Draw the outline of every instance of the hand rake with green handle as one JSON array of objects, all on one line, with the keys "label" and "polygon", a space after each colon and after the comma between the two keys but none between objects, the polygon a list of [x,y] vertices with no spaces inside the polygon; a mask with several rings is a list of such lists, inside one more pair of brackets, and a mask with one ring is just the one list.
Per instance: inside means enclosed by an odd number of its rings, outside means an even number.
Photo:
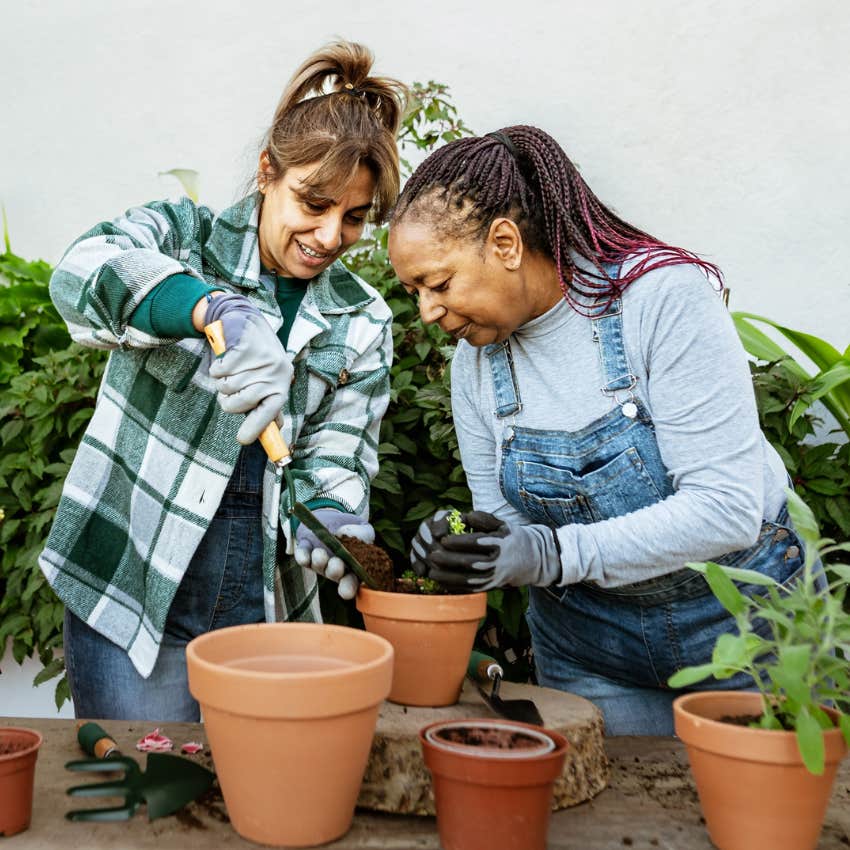
[{"label": "hand rake with green handle", "polygon": [[94,758],[66,762],[66,769],[77,772],[111,773],[123,772],[123,776],[102,782],[73,786],[66,793],[75,797],[124,797],[124,804],[115,807],[73,810],[66,813],[67,819],[75,821],[120,821],[129,819],[145,803],[149,820],[170,815],[197,798],[213,785],[215,774],[201,765],[176,755],[149,752],[144,773],[135,760],[121,754],[116,744],[98,724],[89,721],[78,728],[78,740],[82,748]]},{"label": "hand rake with green handle", "polygon": [[[310,509],[295,499],[294,479],[288,466],[291,461],[291,454],[276,422],[272,421],[260,435],[259,440],[269,458],[283,474],[289,495],[290,515],[305,525],[333,555],[341,559],[351,570],[361,583],[372,589],[379,589],[378,585],[349,550],[326,528]],[[204,331],[213,351],[218,356],[226,351],[222,322],[219,320],[205,326]]]}]

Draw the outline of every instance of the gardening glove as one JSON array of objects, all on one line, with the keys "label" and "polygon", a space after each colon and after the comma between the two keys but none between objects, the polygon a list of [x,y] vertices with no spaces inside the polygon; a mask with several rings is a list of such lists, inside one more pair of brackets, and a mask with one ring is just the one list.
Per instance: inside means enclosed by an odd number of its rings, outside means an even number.
[{"label": "gardening glove", "polygon": [[554,531],[545,525],[511,525],[486,512],[472,511],[461,516],[469,532],[462,534],[449,534],[446,516],[437,516],[421,525],[414,542],[411,557],[412,566],[417,575],[428,577],[450,588],[466,588],[472,590],[488,590],[496,587],[533,585],[547,586],[561,580],[562,574],[559,549]]},{"label": "gardening glove", "polygon": [[206,312],[205,325],[220,318],[224,327],[226,351],[212,362],[209,371],[210,376],[215,379],[219,405],[226,413],[248,413],[237,434],[237,440],[243,445],[252,445],[270,422],[275,421],[282,427],[283,420],[281,411],[288,396],[294,372],[290,355],[286,353],[279,339],[259,311],[244,296],[229,294],[211,300]]},{"label": "gardening glove", "polygon": [[[309,568],[338,584],[337,592],[342,599],[352,599],[356,596],[359,586],[358,578],[348,570],[343,560],[331,555],[321,542],[302,522],[296,530],[296,536],[294,557],[299,566]],[[371,545],[375,541],[375,530],[363,517],[329,508],[319,508],[312,512],[335,537],[353,537]]]}]

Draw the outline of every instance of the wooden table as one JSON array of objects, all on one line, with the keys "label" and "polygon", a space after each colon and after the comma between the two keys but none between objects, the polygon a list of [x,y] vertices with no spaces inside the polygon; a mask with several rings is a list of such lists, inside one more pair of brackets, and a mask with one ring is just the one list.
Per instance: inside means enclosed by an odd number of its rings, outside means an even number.
[{"label": "wooden table", "polygon": [[[591,801],[553,814],[549,834],[549,850],[589,850],[630,847],[636,850],[711,850],[683,747],[675,738],[608,738],[605,746],[612,765],[610,786]],[[45,738],[37,764],[33,818],[30,830],[0,842],[1,850],[44,850],[50,848],[97,850],[221,850],[257,847],[239,837],[230,826],[222,800],[208,799],[205,804],[194,803],[176,815],[150,822],[140,813],[129,822],[108,824],[70,823],[62,815],[70,808],[88,803],[84,800],[71,801],[63,792],[81,777],[64,770],[64,762],[79,757],[73,720],[57,720],[0,718],[0,724],[26,726],[39,730]],[[326,847],[335,850],[440,850],[434,818],[388,815],[357,811],[350,833]],[[818,850],[846,850],[850,845],[850,758],[840,768]],[[125,753],[135,753],[134,742],[153,727],[149,724],[109,722],[104,724]],[[168,724],[164,730],[177,745],[190,740],[205,740],[202,724]],[[498,840],[494,837],[493,850],[498,850]]]}]

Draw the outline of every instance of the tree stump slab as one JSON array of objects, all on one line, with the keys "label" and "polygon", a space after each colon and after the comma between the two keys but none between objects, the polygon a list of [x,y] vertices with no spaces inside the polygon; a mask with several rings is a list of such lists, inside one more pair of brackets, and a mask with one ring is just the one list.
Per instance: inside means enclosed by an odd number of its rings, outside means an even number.
[{"label": "tree stump slab", "polygon": [[[423,759],[418,734],[421,728],[435,721],[476,718],[492,718],[497,716],[484,701],[474,684],[466,679],[460,699],[455,705],[439,708],[426,708],[383,703],[357,806],[362,808],[400,814],[435,815],[435,810],[430,776]],[[600,711],[586,699],[557,690],[503,681],[500,691],[501,699],[530,699],[536,704],[546,727],[565,736],[569,742],[564,769],[554,786],[553,810],[563,809],[591,799],[608,785],[609,767],[603,744],[603,721]]]}]

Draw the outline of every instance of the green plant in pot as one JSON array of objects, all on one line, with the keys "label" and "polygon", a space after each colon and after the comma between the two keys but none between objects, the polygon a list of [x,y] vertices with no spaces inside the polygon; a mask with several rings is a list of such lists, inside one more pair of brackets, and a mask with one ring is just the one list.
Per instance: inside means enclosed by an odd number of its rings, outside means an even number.
[{"label": "green plant in pot", "polygon": [[[803,850],[816,846],[838,764],[846,754],[850,738],[850,674],[846,657],[850,649],[850,615],[842,607],[850,579],[850,565],[831,563],[829,586],[820,565],[823,557],[850,551],[850,544],[822,538],[811,510],[794,492],[788,490],[788,511],[805,548],[805,561],[799,575],[781,585],[761,573],[709,563],[688,565],[704,574],[713,594],[736,619],[738,634],[721,634],[716,641],[711,662],[677,671],[667,683],[674,688],[686,688],[712,676],[721,681],[741,671],[751,674],[756,691],[703,691],[686,694],[674,702],[676,732],[686,745],[711,840],[722,850],[769,847],[773,850]],[[764,587],[764,591],[748,597],[741,593],[734,582]]]},{"label": "green plant in pot", "polygon": [[[393,645],[395,652],[392,689],[388,698],[392,702],[418,706],[442,706],[454,704],[459,698],[477,629],[486,612],[487,593],[448,594],[433,581],[425,583],[414,574],[405,572],[382,590],[373,590],[361,585],[356,602],[367,630],[385,638]],[[456,527],[461,514],[456,510],[447,514],[447,521]]]}]

